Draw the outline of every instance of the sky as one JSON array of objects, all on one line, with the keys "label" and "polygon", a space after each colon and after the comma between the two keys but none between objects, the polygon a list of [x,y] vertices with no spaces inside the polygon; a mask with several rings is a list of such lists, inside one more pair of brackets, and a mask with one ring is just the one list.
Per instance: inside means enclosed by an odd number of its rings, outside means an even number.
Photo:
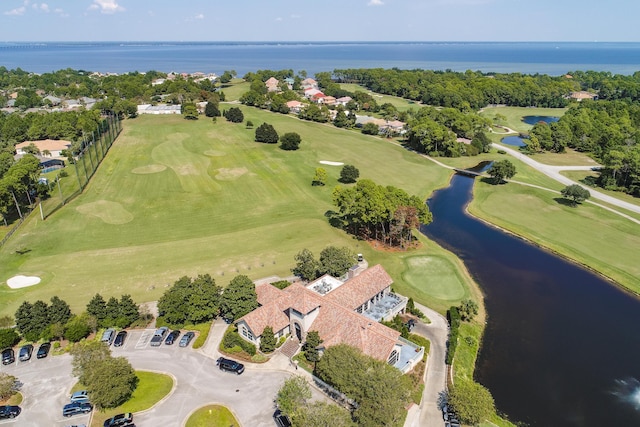
[{"label": "sky", "polygon": [[637,22],[640,11],[640,2],[633,0],[467,0],[77,0],[0,0],[0,41],[288,41],[603,41],[640,41],[640,27]]}]

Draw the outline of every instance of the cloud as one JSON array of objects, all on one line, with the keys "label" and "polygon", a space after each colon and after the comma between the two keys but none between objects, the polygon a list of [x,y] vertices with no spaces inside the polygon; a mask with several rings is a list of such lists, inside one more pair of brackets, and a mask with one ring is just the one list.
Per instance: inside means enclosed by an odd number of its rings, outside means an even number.
[{"label": "cloud", "polygon": [[301,15],[293,14],[291,16],[292,19],[300,19],[302,16]]},{"label": "cloud", "polygon": [[205,17],[205,15],[201,13],[198,14],[194,16],[185,18],[184,22],[192,22],[196,20],[203,20]]},{"label": "cloud", "polygon": [[4,15],[16,16],[20,16],[24,14],[26,9],[24,6],[23,6],[7,11],[4,12]]},{"label": "cloud", "polygon": [[116,0],[94,0],[93,4],[89,6],[89,10],[100,10],[104,14],[112,14],[118,12],[122,12],[126,9],[118,4],[117,4]]},{"label": "cloud", "polygon": [[367,5],[368,6],[380,6],[384,5],[383,1],[381,0],[370,0]]},{"label": "cloud", "polygon": [[48,13],[50,10],[48,4],[44,3],[42,3],[39,5],[36,3],[35,2],[32,6],[33,9],[38,10],[42,12]]},{"label": "cloud", "polygon": [[56,8],[54,11],[54,13],[58,14],[61,17],[69,17],[69,14],[64,12],[64,10],[60,8]]},{"label": "cloud", "polygon": [[194,18],[194,19],[199,20],[204,19],[204,14],[201,13],[197,15]]},{"label": "cloud", "polygon": [[275,18],[276,23],[277,22],[279,22],[283,21],[283,18],[282,17],[279,17]]}]

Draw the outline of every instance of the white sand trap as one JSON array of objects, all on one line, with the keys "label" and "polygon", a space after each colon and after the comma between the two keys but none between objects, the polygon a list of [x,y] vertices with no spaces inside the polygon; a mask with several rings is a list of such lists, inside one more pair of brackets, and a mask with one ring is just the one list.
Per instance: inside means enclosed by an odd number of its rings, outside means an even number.
[{"label": "white sand trap", "polygon": [[322,164],[334,166],[341,166],[345,164],[341,162],[328,161],[322,160],[318,162],[321,164]]},{"label": "white sand trap", "polygon": [[7,284],[10,288],[15,289],[31,286],[38,284],[41,280],[38,276],[27,276],[19,275],[11,278],[7,280]]}]

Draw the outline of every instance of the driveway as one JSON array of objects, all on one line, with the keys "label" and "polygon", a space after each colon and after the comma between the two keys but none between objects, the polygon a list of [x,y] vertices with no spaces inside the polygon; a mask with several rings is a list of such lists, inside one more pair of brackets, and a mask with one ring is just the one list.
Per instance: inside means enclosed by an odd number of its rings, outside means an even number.
[{"label": "driveway", "polygon": [[420,309],[430,320],[431,324],[417,323],[412,332],[423,336],[431,341],[427,367],[424,378],[425,382],[425,387],[420,405],[411,409],[407,417],[404,427],[444,427],[442,412],[438,405],[440,396],[446,389],[446,367],[445,363],[446,353],[446,343],[448,335],[448,324],[445,318],[437,312],[415,302],[416,308]]}]

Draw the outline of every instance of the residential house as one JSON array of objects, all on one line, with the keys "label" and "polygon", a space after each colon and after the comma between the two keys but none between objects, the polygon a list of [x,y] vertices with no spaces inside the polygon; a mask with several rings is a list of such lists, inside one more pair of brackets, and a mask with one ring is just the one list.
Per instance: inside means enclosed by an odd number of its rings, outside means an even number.
[{"label": "residential house", "polygon": [[44,96],[43,100],[47,101],[51,104],[49,105],[55,106],[60,105],[62,101],[61,99],[52,95],[49,95],[45,97]]},{"label": "residential house", "polygon": [[295,114],[299,114],[304,104],[301,102],[296,100],[292,100],[287,102],[286,105],[289,109],[290,112]]},{"label": "residential house", "polygon": [[303,90],[312,89],[318,89],[318,85],[317,81],[311,78],[307,78],[301,81],[301,87]]},{"label": "residential house", "polygon": [[272,328],[276,338],[291,335],[292,339],[304,341],[309,331],[317,331],[323,341],[321,350],[340,344],[348,344],[377,359],[386,361],[404,372],[410,370],[422,357],[424,350],[400,338],[400,333],[381,324],[379,320],[389,320],[406,309],[407,298],[391,293],[392,279],[381,265],[376,265],[356,275],[358,268],[350,270],[351,277],[345,281],[326,275],[304,286],[300,283],[294,283],[282,290],[267,283],[256,284],[256,291],[260,307],[236,321],[238,332],[246,340],[259,346],[262,333],[268,325]]},{"label": "residential house", "polygon": [[71,141],[46,139],[47,140],[31,141],[25,141],[15,146],[17,155],[23,155],[28,153],[27,147],[33,144],[38,149],[42,156],[53,158],[63,158],[62,151],[68,149],[71,145]]},{"label": "residential house", "polygon": [[352,102],[352,98],[348,96],[344,96],[344,97],[337,98],[335,104],[338,105],[346,106],[351,100]]},{"label": "residential house", "polygon": [[293,78],[289,77],[288,77],[284,79],[284,81],[290,91],[291,89],[292,91],[295,81]]},{"label": "residential house", "polygon": [[274,77],[270,77],[265,83],[268,92],[276,92],[280,91],[279,85],[279,81]]},{"label": "residential house", "polygon": [[576,92],[571,92],[569,96],[569,98],[575,100],[579,102],[585,99],[597,100],[598,98],[597,94],[585,91],[578,91]]},{"label": "residential house", "polygon": [[316,95],[320,94],[324,96],[324,94],[319,90],[315,88],[309,88],[304,90],[304,97],[308,99],[311,99]]}]

